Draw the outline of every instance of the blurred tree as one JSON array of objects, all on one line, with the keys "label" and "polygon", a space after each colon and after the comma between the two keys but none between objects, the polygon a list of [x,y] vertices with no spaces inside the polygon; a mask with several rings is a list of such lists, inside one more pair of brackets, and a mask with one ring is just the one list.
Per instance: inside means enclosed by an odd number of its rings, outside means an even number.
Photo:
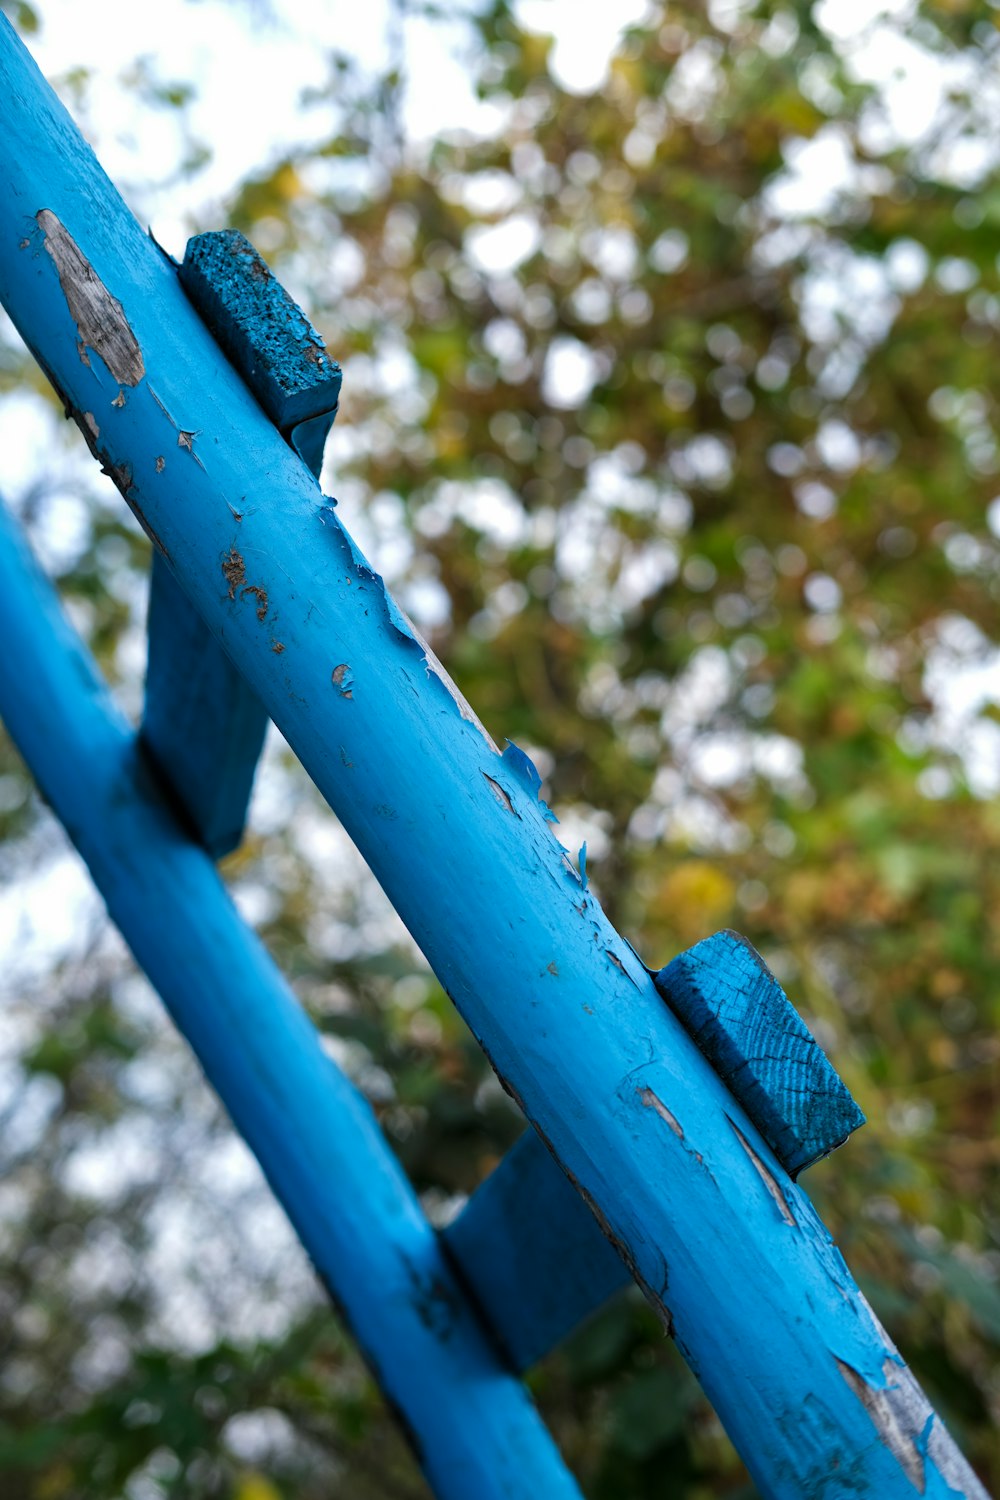
[{"label": "blurred tree", "polygon": [[[653,965],[724,924],[746,931],[785,984],[870,1116],[864,1135],[811,1173],[809,1184],[864,1288],[989,1484],[1000,1485],[1000,1011],[1000,817],[1000,516],[997,402],[989,378],[1000,318],[997,10],[970,0],[859,14],[851,5],[653,0],[644,23],[626,32],[601,88],[582,94],[561,86],[552,44],[501,0],[469,18],[468,64],[491,126],[421,144],[405,141],[405,18],[435,9],[397,5],[398,40],[385,75],[372,79],[347,54],[331,54],[328,87],[309,98],[330,129],[241,184],[226,209],[305,304],[345,367],[343,408],[327,452],[326,489],[496,736],[516,739],[539,763],[567,845],[588,841],[588,869],[610,915]],[[186,1060],[91,904],[57,964],[30,947],[4,984],[0,1228],[0,1474],[15,1497],[319,1497],[337,1477],[358,1497],[426,1494],[375,1391]],[[433,1216],[446,1215],[516,1136],[520,1124],[463,1027],[283,746],[264,765],[252,839],[227,865],[230,881],[342,1061],[371,1097]],[[608,1308],[531,1377],[540,1403],[584,1489],[597,1500],[663,1500],[753,1493],[710,1408],[638,1297]],[[72,608],[128,704],[138,701],[145,545],[113,497],[55,465],[18,497]],[[69,865],[12,749],[0,748],[0,859],[7,897]],[[130,83],[151,106],[187,115],[189,92],[138,69]],[[44,388],[8,336],[0,353],[4,389]]]}]

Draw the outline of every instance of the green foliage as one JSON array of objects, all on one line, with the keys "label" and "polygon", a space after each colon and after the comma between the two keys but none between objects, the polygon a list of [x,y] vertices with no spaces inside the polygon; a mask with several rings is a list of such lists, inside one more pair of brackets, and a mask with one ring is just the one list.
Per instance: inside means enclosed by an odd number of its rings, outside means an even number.
[{"label": "green foliage", "polygon": [[21,33],[30,37],[38,31],[39,21],[37,9],[25,0],[3,0],[0,4],[0,12],[8,16]]},{"label": "green foliage", "polygon": [[[1000,180],[988,118],[998,51],[995,9],[971,0],[912,7],[889,35],[948,67],[952,86],[912,140],[898,136],[857,45],[832,38],[821,5],[659,3],[623,40],[603,89],[580,96],[557,84],[551,45],[498,0],[473,23],[469,68],[497,126],[408,147],[399,137],[405,72],[371,81],[346,54],[331,57],[329,86],[305,101],[334,120],[327,138],[282,156],[233,192],[228,219],[264,247],[345,364],[344,396],[325,475],[347,518],[489,726],[534,753],[567,842],[588,841],[591,879],[612,917],[652,965],[725,924],[740,928],[763,951],[858,1097],[871,1123],[848,1147],[810,1173],[809,1186],[870,1298],[989,1485],[1000,1486],[1000,1052],[998,626],[996,329],[1000,323]],[[44,997],[24,983],[16,1054],[22,1085],[49,1089],[45,1129],[5,1162],[18,1209],[3,1232],[0,1301],[18,1309],[6,1350],[16,1375],[0,1385],[0,1469],[17,1499],[118,1494],[311,1498],[338,1480],[359,1497],[425,1493],[349,1343],[311,1293],[270,1281],[290,1307],[277,1335],[251,1335],[208,1313],[194,1353],[159,1320],[145,1219],[162,1184],[137,1178],[109,1205],[65,1184],[80,1142],[149,1113],[129,1079],[150,1052],[167,1080],[153,1114],[178,1170],[193,1148],[172,1122],[196,1114],[204,1143],[223,1138],[179,1049],[130,1004],[123,962],[93,948],[66,961]],[[465,1028],[368,885],[288,756],[276,749],[266,771],[271,807],[226,871],[342,1062],[369,1094],[432,1215],[470,1191],[516,1136],[519,1122]],[[589,1495],[609,1500],[749,1496],[746,1477],[695,1383],[639,1298],[611,1306],[531,1376],[540,1405]],[[62,570],[64,588],[112,676],[136,693],[127,649],[144,546],[117,512],[95,499],[87,542]],[[45,844],[21,769],[0,749],[0,825],[6,881]],[[111,1218],[129,1274],[83,1288],[71,1267]],[[151,107],[187,110],[189,92],[140,65],[131,82]],[[266,1408],[288,1424],[250,1455],[226,1423]],[[0,350],[5,389],[21,364]],[[265,1295],[245,1267],[247,1298]]]}]

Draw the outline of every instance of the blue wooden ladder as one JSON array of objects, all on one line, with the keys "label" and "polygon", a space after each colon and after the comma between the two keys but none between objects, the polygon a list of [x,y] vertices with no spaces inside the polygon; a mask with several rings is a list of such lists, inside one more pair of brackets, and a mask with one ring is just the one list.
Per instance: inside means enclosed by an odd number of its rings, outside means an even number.
[{"label": "blue wooden ladder", "polygon": [[[112,914],[255,1154],[409,1434],[435,1493],[450,1500],[579,1495],[518,1376],[611,1293],[635,1280],[703,1384],[764,1497],[982,1498],[985,1493],[862,1297],[795,1176],[862,1122],[859,1111],[758,956],[737,934],[716,933],[653,976],[609,922],[547,821],[536,772],[514,746],[502,753],[342,526],[314,477],[339,394],[339,370],[247,242],[233,235],[198,237],[179,268],[143,234],[5,21],[0,21],[0,113],[6,137],[0,197],[0,299],[154,545],[146,712],[138,735],[123,720],[11,519],[0,518],[0,622],[9,669],[0,675],[0,714],[89,866]],[[369,863],[532,1127],[442,1236],[432,1230],[365,1102],[323,1052],[315,1030],[221,885],[212,860],[238,842],[267,715],[279,726]]]}]

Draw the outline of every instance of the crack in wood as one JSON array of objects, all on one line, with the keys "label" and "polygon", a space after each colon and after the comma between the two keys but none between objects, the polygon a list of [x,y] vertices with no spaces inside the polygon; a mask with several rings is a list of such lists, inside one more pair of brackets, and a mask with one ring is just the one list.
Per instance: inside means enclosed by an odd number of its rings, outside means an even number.
[{"label": "crack in wood", "polygon": [[787,1198],[776,1177],[758,1154],[739,1128],[727,1115],[727,1120],[775,1203],[785,1223],[792,1227],[797,1227],[797,1223]]},{"label": "crack in wood", "polygon": [[482,774],[489,787],[494,798],[504,810],[517,816],[512,800],[502,786],[484,771]]},{"label": "crack in wood", "polygon": [[644,1107],[653,1109],[668,1125],[671,1129],[680,1139],[684,1139],[684,1130],[680,1123],[675,1116],[650,1087],[642,1087],[637,1090],[640,1100]]}]

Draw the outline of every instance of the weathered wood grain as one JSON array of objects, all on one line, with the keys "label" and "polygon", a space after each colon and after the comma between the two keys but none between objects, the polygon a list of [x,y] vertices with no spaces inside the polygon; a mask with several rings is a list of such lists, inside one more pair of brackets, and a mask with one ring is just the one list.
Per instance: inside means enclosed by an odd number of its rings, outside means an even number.
[{"label": "weathered wood grain", "polygon": [[791,1177],[842,1144],[866,1118],[759,954],[745,938],[729,930],[714,934],[678,956],[655,976],[655,983],[700,1048],[740,1102]]},{"label": "weathered wood grain", "polygon": [[[93,444],[130,506],[169,558],[201,615],[231,655],[352,836],[505,1083],[615,1243],[692,1366],[767,1500],[912,1499],[914,1462],[927,1500],[981,1499],[984,1492],[933,1413],[919,1429],[904,1368],[809,1203],[661,997],[631,948],[612,928],[528,791],[462,707],[461,695],[430,658],[304,467],[276,432],[183,296],[176,274],[130,216],[5,22],[0,24],[0,117],[6,146],[0,166],[0,299],[82,426],[90,413],[101,435]],[[119,388],[98,354],[81,363],[74,320],[34,215],[45,206],[58,216],[105,287],[120,303],[142,353],[146,375],[110,418]],[[155,467],[176,425],[188,434],[201,463]],[[330,681],[339,663],[352,675],[349,698]],[[420,1377],[402,1334],[399,1347],[412,1377]],[[253,594],[227,587],[238,570]]]},{"label": "weathered wood grain", "polygon": [[70,311],[76,323],[82,360],[87,358],[87,350],[93,350],[100,355],[114,379],[124,386],[135,386],[145,373],[141,351],[117,299],[110,295],[56,215],[43,208],[35,217],[43,235],[45,248],[55,264]]}]

